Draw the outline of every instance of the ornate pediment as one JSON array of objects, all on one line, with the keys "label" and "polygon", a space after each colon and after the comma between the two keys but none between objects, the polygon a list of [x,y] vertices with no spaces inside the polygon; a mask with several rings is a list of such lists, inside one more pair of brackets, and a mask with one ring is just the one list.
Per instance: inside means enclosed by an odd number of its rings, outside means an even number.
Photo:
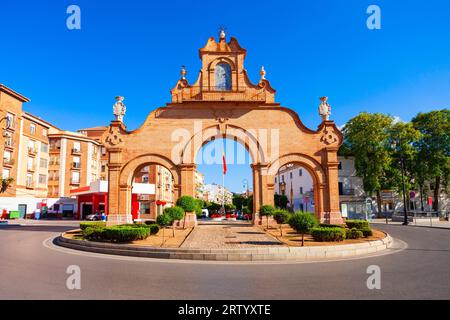
[{"label": "ornate pediment", "polygon": [[260,81],[256,84],[251,83],[244,67],[244,62],[247,51],[241,47],[236,39],[232,37],[227,43],[225,32],[221,31],[218,43],[213,36],[208,40],[206,45],[199,50],[200,57],[202,61],[202,67],[197,80],[192,86],[185,77],[187,72],[183,65],[181,73],[181,77],[177,84],[171,91],[173,103],[212,101],[217,102],[254,102],[263,104],[268,103],[272,104],[275,103],[275,91],[266,78],[266,72],[263,66],[260,72]]}]

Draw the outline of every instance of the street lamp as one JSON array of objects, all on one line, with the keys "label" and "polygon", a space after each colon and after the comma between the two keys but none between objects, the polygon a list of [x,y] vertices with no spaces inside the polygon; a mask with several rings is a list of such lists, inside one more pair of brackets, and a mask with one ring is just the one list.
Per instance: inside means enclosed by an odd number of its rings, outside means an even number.
[{"label": "street lamp", "polygon": [[[398,140],[399,140],[398,146],[399,144],[399,150],[401,169],[402,190],[403,195],[404,215],[404,220],[403,225],[408,225],[407,205],[406,202],[406,190],[404,178],[405,174],[405,165],[404,161],[405,161],[402,148],[401,138],[399,136]],[[393,149],[396,150],[397,144],[398,143],[394,140],[392,144]]]}]

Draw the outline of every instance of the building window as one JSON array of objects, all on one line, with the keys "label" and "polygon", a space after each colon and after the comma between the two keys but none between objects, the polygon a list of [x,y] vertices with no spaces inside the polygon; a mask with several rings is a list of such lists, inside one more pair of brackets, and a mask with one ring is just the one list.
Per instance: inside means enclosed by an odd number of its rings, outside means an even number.
[{"label": "building window", "polygon": [[42,131],[42,135],[43,137],[47,137],[48,135],[48,130],[47,129],[43,129]]},{"label": "building window", "polygon": [[27,174],[26,185],[26,187],[31,188],[33,187],[33,175],[31,174]]},{"label": "building window", "polygon": [[10,178],[10,170],[8,169],[3,169],[2,173],[2,177],[3,179],[7,179]]},{"label": "building window", "polygon": [[35,142],[33,140],[29,140],[28,143],[28,148],[30,152],[35,152]]},{"label": "building window", "polygon": [[73,157],[73,162],[72,167],[77,169],[81,168],[80,157],[76,156]]},{"label": "building window", "polygon": [[339,162],[338,169],[338,170],[342,170],[342,162]]},{"label": "building window", "polygon": [[291,171],[290,174],[290,179],[293,179],[293,175]]},{"label": "building window", "polygon": [[81,151],[81,147],[80,142],[74,142],[73,147],[73,151],[75,152],[79,152]]},{"label": "building window", "polygon": [[27,164],[27,169],[29,170],[33,170],[34,168],[34,159],[30,157],[28,157]]},{"label": "building window", "polygon": [[339,189],[339,195],[343,195],[344,193],[343,187],[343,183],[341,182],[340,181],[338,185]]},{"label": "building window", "polygon": [[40,159],[40,168],[45,168],[45,170],[48,166],[48,160],[46,159]]},{"label": "building window", "polygon": [[275,177],[275,185],[277,182],[277,177]]},{"label": "building window", "polygon": [[231,69],[229,65],[226,63],[219,63],[215,68],[215,85],[217,90],[219,90],[228,91],[232,89],[231,73]]},{"label": "building window", "polygon": [[47,182],[47,176],[45,175],[39,174],[39,184],[46,184]]},{"label": "building window", "polygon": [[34,124],[30,124],[30,134],[34,135],[36,132],[36,125]]},{"label": "building window", "polygon": [[79,184],[80,182],[80,173],[75,171],[73,172],[72,173],[72,178],[71,182],[75,184]]},{"label": "building window", "polygon": [[299,169],[299,176],[302,176],[303,174],[303,173],[302,169]]},{"label": "building window", "polygon": [[41,152],[46,153],[48,153],[48,144],[44,143],[41,143]]},{"label": "building window", "polygon": [[106,154],[106,148],[105,147],[101,147],[101,152],[102,156],[105,156]]},{"label": "building window", "polygon": [[282,175],[281,178],[282,182],[285,182],[284,175]]},{"label": "building window", "polygon": [[13,128],[14,126],[14,115],[9,113],[7,113],[6,116],[6,126],[7,130],[9,128]]},{"label": "building window", "polygon": [[11,153],[10,151],[6,151],[5,149],[4,154],[4,155],[3,159],[5,164],[12,164],[11,161]]},{"label": "building window", "polygon": [[10,132],[6,132],[5,135],[5,146],[12,147],[13,147],[13,137],[11,133]]},{"label": "building window", "polygon": [[300,193],[302,196],[303,192],[303,187],[300,187]]}]

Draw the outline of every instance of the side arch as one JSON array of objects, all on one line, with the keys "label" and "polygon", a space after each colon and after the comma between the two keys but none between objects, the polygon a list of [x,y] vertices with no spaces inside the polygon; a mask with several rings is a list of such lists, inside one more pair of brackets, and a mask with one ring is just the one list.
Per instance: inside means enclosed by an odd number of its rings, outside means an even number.
[{"label": "side arch", "polygon": [[[306,169],[312,177],[313,182],[315,209],[315,214],[320,221],[323,222],[324,212],[327,205],[325,201],[327,198],[325,194],[327,182],[327,176],[321,164],[310,156],[299,153],[295,153],[282,156],[270,164],[268,170],[268,174],[271,178],[271,183],[274,183],[275,176],[279,170],[281,168],[288,164],[296,164]],[[273,195],[269,196],[273,198]]]}]

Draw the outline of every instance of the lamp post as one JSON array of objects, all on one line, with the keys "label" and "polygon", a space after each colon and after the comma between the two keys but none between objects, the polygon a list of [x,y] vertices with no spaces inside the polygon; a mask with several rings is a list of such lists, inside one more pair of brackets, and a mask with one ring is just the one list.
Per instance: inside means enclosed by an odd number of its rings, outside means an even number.
[{"label": "lamp post", "polygon": [[[404,215],[404,221],[402,225],[408,225],[407,205],[406,200],[406,195],[405,178],[404,180],[405,172],[405,167],[404,158],[401,141],[400,136],[399,139],[399,144],[398,142],[399,147],[399,151],[401,168],[401,175],[402,187],[403,199],[403,203],[404,209],[403,207]],[[395,151],[398,143],[394,140],[392,144],[392,145]]]}]

